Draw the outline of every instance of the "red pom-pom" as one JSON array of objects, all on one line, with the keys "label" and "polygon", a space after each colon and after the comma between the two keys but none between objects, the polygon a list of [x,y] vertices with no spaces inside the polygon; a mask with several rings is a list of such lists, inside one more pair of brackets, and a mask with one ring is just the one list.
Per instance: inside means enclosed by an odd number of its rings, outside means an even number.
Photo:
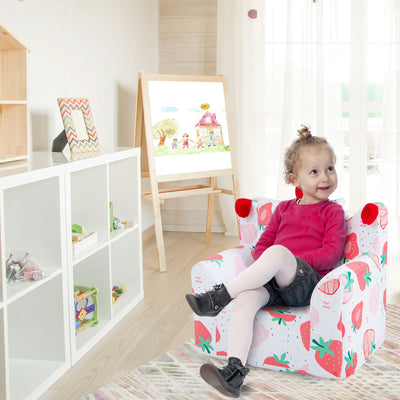
[{"label": "red pom-pom", "polygon": [[376,219],[379,213],[379,209],[377,205],[372,203],[367,203],[364,207],[361,213],[361,219],[364,224],[369,225],[373,223]]},{"label": "red pom-pom", "polygon": [[303,194],[302,190],[298,187],[296,187],[295,190],[295,195],[297,199],[299,199],[303,198]]},{"label": "red pom-pom", "polygon": [[252,199],[240,198],[236,200],[235,205],[235,211],[238,216],[242,218],[246,218],[250,213],[252,203]]}]

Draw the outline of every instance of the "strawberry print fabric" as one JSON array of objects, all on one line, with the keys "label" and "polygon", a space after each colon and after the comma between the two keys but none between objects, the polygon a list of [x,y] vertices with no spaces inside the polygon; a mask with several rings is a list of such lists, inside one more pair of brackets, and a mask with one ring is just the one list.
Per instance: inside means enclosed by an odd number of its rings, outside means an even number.
[{"label": "strawberry print fabric", "polygon": [[[314,290],[309,307],[264,307],[257,314],[254,321],[253,340],[248,359],[249,365],[258,367],[306,374],[333,379],[340,379],[352,375],[368,360],[385,339],[386,294],[387,234],[388,215],[386,207],[378,202],[379,213],[375,221],[368,226],[361,222],[361,210],[347,220],[347,236],[341,264],[323,278]],[[251,211],[247,218],[239,218],[240,226],[240,246],[224,251],[198,263],[192,269],[192,287],[194,292],[203,292],[220,283],[227,283],[253,262],[254,246],[279,202],[271,199],[259,198],[252,201]],[[213,357],[226,358],[229,322],[234,304],[233,300],[216,318],[194,316],[195,322],[195,344],[200,351]]]}]

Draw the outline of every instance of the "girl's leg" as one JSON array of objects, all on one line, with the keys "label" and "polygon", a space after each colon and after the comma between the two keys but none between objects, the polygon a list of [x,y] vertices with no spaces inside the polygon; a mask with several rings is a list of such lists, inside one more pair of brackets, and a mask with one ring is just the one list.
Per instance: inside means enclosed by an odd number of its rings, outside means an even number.
[{"label": "girl's leg", "polygon": [[256,312],[269,300],[269,294],[265,287],[261,287],[256,289],[240,293],[236,300],[229,327],[228,348],[228,364],[222,368],[218,368],[214,365],[209,363],[203,364],[200,369],[200,375],[205,381],[226,396],[238,398],[245,378],[249,372],[249,368],[245,367],[253,333],[253,322]]},{"label": "girl's leg", "polygon": [[237,296],[229,325],[228,344],[228,357],[235,357],[240,359],[243,365],[246,365],[248,353],[251,345],[253,334],[253,326],[255,314],[269,301],[269,294],[266,288],[260,286],[259,288],[242,292]]},{"label": "girl's leg", "polygon": [[294,279],[296,275],[297,265],[297,261],[294,255],[286,247],[279,245],[274,245],[269,248],[250,266],[239,274],[239,275],[226,285],[226,288],[232,298],[236,298],[240,293],[259,288],[268,282],[275,276],[278,286],[282,288],[288,286]]},{"label": "girl's leg", "polygon": [[279,245],[274,245],[269,248],[262,254],[260,258],[251,265],[230,282],[226,286],[222,284],[216,286],[210,291],[204,293],[194,294],[186,294],[186,299],[189,305],[196,314],[202,316],[216,316],[232,299],[237,297],[240,293],[262,287],[275,276],[278,286],[282,288],[290,285],[296,276],[297,264],[297,260],[289,250],[283,246]]}]

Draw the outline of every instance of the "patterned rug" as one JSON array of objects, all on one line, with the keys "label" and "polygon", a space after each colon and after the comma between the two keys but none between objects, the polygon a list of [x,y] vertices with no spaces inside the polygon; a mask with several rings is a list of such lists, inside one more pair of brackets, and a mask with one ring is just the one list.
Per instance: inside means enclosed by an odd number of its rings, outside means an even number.
[{"label": "patterned rug", "polygon": [[[246,380],[242,390],[242,399],[249,400],[305,400],[314,399],[337,400],[400,399],[400,306],[388,305],[387,312],[387,327],[386,340],[382,347],[363,365],[357,373],[343,380],[330,380],[304,375],[253,368]],[[150,399],[165,400],[196,400],[227,399],[201,380],[199,373],[200,365],[210,359],[198,351],[191,341],[176,348],[82,398],[82,400]],[[222,361],[213,359],[215,365],[223,365]]]}]

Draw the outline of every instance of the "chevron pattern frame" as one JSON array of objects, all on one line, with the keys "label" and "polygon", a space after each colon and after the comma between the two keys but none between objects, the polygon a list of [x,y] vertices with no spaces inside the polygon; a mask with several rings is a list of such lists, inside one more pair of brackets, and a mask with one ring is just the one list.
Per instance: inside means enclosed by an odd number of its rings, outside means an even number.
[{"label": "chevron pattern frame", "polygon": [[[88,99],[86,98],[59,98],[57,99],[63,123],[71,154],[78,154],[91,152],[92,153],[100,151],[100,145],[98,136],[93,122],[93,118]],[[75,127],[71,112],[74,110],[81,110],[82,112],[87,131],[88,139],[79,139]]]}]

